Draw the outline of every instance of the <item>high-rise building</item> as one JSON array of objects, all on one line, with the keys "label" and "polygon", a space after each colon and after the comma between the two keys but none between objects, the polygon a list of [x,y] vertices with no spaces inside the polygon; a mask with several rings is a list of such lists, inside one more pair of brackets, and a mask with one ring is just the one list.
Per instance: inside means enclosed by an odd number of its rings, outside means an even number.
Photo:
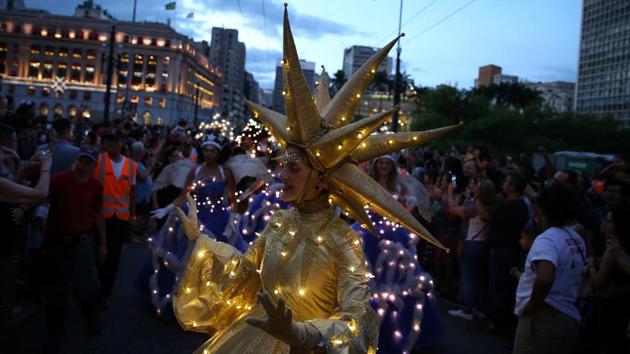
[{"label": "high-rise building", "polygon": [[[343,71],[347,79],[350,78],[361,66],[380,49],[366,46],[360,46],[356,45],[349,48],[344,48]],[[378,69],[378,71],[383,72],[389,77],[392,73],[392,66],[393,60],[388,56],[381,64]]]},{"label": "high-rise building", "polygon": [[228,29],[213,27],[212,32],[212,37],[209,52],[209,59],[211,64],[221,69],[224,75],[223,80],[224,83],[222,96],[221,107],[223,114],[236,120],[240,120],[244,119],[244,93],[245,71],[246,49],[245,44],[238,41],[238,31],[234,29]]},{"label": "high-rise building", "polygon": [[261,100],[260,95],[260,88],[258,83],[255,79],[252,73],[246,71],[245,75],[244,88],[244,94],[246,99],[255,103],[260,103]]},{"label": "high-rise building", "polygon": [[23,0],[0,0],[0,10],[10,11],[14,11],[25,10],[25,5]]},{"label": "high-rise building", "polygon": [[[91,17],[81,11],[87,8],[96,9],[91,1],[86,1],[74,12],[79,16],[66,16],[54,15],[41,10],[0,11],[0,92],[13,96],[16,102],[26,99],[36,102],[37,114],[48,119],[59,117],[77,118],[81,117],[98,121],[104,116],[104,98],[106,87],[109,50],[108,46],[114,22],[102,15]],[[111,61],[113,66],[110,119],[128,114],[139,123],[172,124],[181,119],[193,120],[195,96],[198,92],[199,119],[210,118],[211,109],[219,107],[222,72],[208,63],[208,58],[196,49],[188,38],[162,23],[117,21],[114,34],[114,54]],[[129,108],[123,113],[123,105]]]},{"label": "high-rise building", "polygon": [[575,103],[577,112],[601,115],[612,115],[623,125],[630,126],[630,0],[584,0],[583,5],[578,74]]},{"label": "high-rise building", "polygon": [[[278,112],[284,113],[285,109],[283,95],[283,73],[282,60],[278,60],[276,68],[276,72],[273,95],[272,109]],[[313,91],[315,87],[315,63],[303,60],[300,60],[300,66],[301,66],[303,75],[310,90]]]},{"label": "high-rise building", "polygon": [[495,65],[491,64],[485,66],[479,67],[478,77],[475,81],[475,88],[486,86],[504,84],[513,84],[518,83],[518,76],[502,74],[502,67]]}]

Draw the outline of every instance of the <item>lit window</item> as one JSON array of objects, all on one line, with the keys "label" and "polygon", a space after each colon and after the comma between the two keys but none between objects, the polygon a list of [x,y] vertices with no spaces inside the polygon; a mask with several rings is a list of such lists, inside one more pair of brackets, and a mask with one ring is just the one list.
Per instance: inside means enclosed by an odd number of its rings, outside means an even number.
[{"label": "lit window", "polygon": [[91,110],[88,106],[84,107],[82,112],[81,115],[82,117],[86,119],[90,119],[91,117]]},{"label": "lit window", "polygon": [[70,118],[75,118],[77,115],[77,108],[75,106],[71,105],[68,109],[68,114]]},{"label": "lit window", "polygon": [[37,45],[31,45],[31,47],[30,51],[32,55],[39,55],[41,51],[41,47]]},{"label": "lit window", "polygon": [[33,78],[38,78],[39,74],[40,64],[40,62],[32,61],[29,63],[28,76],[28,77]]},{"label": "lit window", "polygon": [[60,104],[56,104],[54,107],[53,112],[55,117],[61,117],[63,114],[63,108]]},{"label": "lit window", "polygon": [[166,106],[166,99],[164,97],[160,97],[159,100],[159,107],[161,108],[165,108]]}]

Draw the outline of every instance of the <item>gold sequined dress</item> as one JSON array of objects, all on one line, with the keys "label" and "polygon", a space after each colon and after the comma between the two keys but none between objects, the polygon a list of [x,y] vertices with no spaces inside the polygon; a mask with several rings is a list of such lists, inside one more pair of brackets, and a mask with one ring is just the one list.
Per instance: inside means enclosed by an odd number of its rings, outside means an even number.
[{"label": "gold sequined dress", "polygon": [[244,319],[249,316],[266,317],[262,305],[256,304],[255,295],[262,290],[267,291],[275,302],[282,296],[293,313],[293,320],[312,323],[322,336],[321,351],[331,353],[375,353],[378,336],[379,320],[369,303],[370,291],[368,286],[369,278],[359,237],[344,221],[335,216],[331,209],[309,214],[302,213],[295,209],[277,211],[246,254],[242,254],[230,245],[212,240],[203,235],[197,241],[173,301],[175,314],[184,330],[213,334],[195,353],[289,353],[289,346],[261,330],[247,324]]}]

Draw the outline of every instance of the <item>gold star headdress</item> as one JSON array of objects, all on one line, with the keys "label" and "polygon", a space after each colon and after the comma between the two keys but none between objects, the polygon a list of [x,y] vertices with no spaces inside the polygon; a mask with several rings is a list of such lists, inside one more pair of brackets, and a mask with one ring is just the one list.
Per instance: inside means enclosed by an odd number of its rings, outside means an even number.
[{"label": "gold star headdress", "polygon": [[383,60],[399,38],[394,39],[372,56],[346,83],[331,100],[328,90],[328,76],[324,69],[314,95],[311,94],[303,75],[289,23],[287,9],[285,3],[283,41],[284,98],[286,110],[286,116],[249,101],[245,101],[255,116],[260,119],[281,144],[296,146],[303,151],[314,169],[326,177],[330,186],[330,200],[371,232],[376,234],[365,209],[370,208],[381,215],[400,224],[429,242],[446,250],[390,193],[357,166],[357,162],[362,162],[409,147],[431,141],[454,129],[457,125],[421,132],[411,132],[369,136],[390,117],[396,108],[389,111],[373,115],[355,122],[351,122],[362,95]]}]

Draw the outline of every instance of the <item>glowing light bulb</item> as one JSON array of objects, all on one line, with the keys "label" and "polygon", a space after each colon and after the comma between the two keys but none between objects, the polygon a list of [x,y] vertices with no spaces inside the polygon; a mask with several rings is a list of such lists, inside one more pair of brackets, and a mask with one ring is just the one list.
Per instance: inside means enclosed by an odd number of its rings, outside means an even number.
[{"label": "glowing light bulb", "polygon": [[298,291],[300,296],[304,296],[305,294],[305,290],[301,288],[300,287],[299,291]]}]

